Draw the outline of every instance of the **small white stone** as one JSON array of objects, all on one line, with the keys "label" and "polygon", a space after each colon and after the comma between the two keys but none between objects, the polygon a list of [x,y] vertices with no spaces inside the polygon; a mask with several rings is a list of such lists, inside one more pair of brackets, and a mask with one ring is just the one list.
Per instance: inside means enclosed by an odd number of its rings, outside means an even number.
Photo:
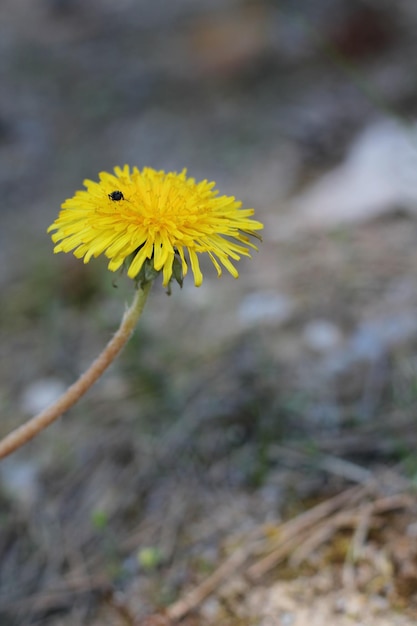
[{"label": "small white stone", "polygon": [[295,308],[292,299],[286,295],[277,293],[271,290],[265,290],[252,293],[243,298],[238,311],[238,316],[241,323],[245,326],[251,326],[260,323],[265,323],[282,324],[288,321],[291,317]]},{"label": "small white stone", "polygon": [[406,533],[407,536],[415,538],[417,537],[417,522],[413,522],[407,526]]},{"label": "small white stone", "polygon": [[202,616],[209,621],[213,621],[217,619],[219,614],[221,610],[221,606],[218,600],[214,598],[210,598],[205,601],[202,605],[200,609]]},{"label": "small white stone", "polygon": [[61,380],[54,378],[45,378],[32,383],[24,390],[21,401],[21,409],[26,413],[31,415],[38,413],[57,400],[67,387]]},{"label": "small white stone", "polygon": [[305,342],[309,348],[317,352],[325,353],[333,350],[341,344],[343,336],[340,330],[334,323],[324,319],[315,319],[306,324],[303,330],[303,337]]},{"label": "small white stone", "polygon": [[353,142],[343,163],[325,174],[302,193],[291,201],[289,209],[298,228],[314,227],[319,228],[334,227],[341,224],[360,223],[391,212],[401,207],[415,214],[417,205],[417,188],[415,184],[415,174],[417,162],[416,136],[417,126],[407,126],[388,120],[383,120],[365,128]]},{"label": "small white stone", "polygon": [[2,488],[15,500],[26,508],[31,508],[39,495],[39,489],[38,470],[34,463],[27,461],[21,461],[14,458],[8,458],[3,461],[0,468],[0,479]]}]

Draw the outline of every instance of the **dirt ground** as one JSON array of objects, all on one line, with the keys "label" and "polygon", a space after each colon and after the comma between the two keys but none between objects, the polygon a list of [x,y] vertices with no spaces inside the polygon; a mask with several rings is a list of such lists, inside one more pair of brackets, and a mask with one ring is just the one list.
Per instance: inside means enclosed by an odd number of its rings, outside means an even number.
[{"label": "dirt ground", "polygon": [[125,277],[111,275],[100,258],[85,266],[69,255],[54,255],[46,227],[54,220],[62,201],[97,173],[125,163],[171,170],[187,168],[195,178],[215,180],[222,192],[237,195],[265,223],[264,240],[253,259],[240,261],[238,282],[228,275],[218,280],[203,261],[204,283],[199,289],[187,282],[168,297],[160,285],[155,286],[140,326],[121,357],[78,405],[25,448],[0,463],[0,626],[160,626],[178,623],[188,626],[410,626],[417,623],[416,412],[417,384],[417,152],[415,143],[417,100],[415,74],[417,11],[414,1],[316,0],[296,9],[288,2],[232,0],[164,3],[160,1],[5,0],[0,7],[0,289],[0,435],[4,435],[53,399],[91,362],[116,328],[133,288]]}]

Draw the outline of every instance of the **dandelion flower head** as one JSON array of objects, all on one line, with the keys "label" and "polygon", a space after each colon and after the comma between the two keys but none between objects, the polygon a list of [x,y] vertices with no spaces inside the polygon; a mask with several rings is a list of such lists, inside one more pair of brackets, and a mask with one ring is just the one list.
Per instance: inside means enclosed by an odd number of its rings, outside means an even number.
[{"label": "dandelion flower head", "polygon": [[188,177],[185,169],[180,173],[159,171],[149,168],[140,169],[126,165],[122,168],[116,166],[113,173],[103,172],[99,173],[99,182],[84,180],[85,190],[80,190],[64,202],[58,217],[48,229],[55,244],[54,252],[71,252],[86,263],[92,258],[104,254],[109,260],[108,268],[113,272],[125,265],[129,278],[136,279],[145,263],[152,262],[153,269],[163,274],[163,285],[167,286],[175,273],[175,263],[180,269],[181,276],[186,276],[190,264],[196,286],[201,285],[203,278],[199,262],[199,254],[207,253],[220,277],[224,266],[236,279],[239,275],[232,261],[239,261],[241,256],[250,256],[250,248],[257,249],[248,236],[259,237],[256,232],[264,227],[261,223],[251,218],[254,213],[254,209],[241,209],[241,203],[232,196],[219,195],[214,183],[206,180],[197,183],[194,178]]}]

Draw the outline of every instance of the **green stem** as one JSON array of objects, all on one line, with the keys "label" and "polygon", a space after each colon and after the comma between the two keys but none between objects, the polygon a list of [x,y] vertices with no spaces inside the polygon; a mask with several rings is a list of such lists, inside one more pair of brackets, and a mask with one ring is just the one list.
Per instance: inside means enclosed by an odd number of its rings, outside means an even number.
[{"label": "green stem", "polygon": [[130,338],[142,313],[153,282],[147,282],[142,287],[137,289],[132,303],[125,313],[118,330],[101,353],[84,373],[62,395],[56,402],[10,433],[0,441],[0,459],[10,454],[30,440],[52,423],[78,401],[98,379],[109,366],[120,352]]}]

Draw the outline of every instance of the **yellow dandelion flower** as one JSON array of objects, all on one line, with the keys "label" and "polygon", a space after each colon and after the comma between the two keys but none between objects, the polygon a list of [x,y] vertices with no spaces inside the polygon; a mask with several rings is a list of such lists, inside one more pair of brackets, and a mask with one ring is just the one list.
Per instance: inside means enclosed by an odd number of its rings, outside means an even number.
[{"label": "yellow dandelion flower", "polygon": [[249,248],[257,249],[248,236],[259,237],[255,232],[263,228],[261,222],[251,219],[254,209],[240,209],[242,203],[231,196],[220,196],[213,183],[206,180],[197,183],[194,178],[187,177],[185,168],[181,173],[159,171],[149,168],[141,170],[126,165],[122,168],[114,167],[114,174],[102,171],[99,175],[99,182],[84,180],[85,190],[77,191],[74,196],[63,203],[61,213],[47,231],[57,231],[51,236],[55,244],[54,252],[71,252],[86,263],[92,258],[104,254],[109,260],[108,269],[115,271],[125,264],[129,278],[136,279],[147,262],[157,272],[163,272],[163,286],[168,286],[173,276],[178,279],[178,267],[181,280],[187,273],[190,263],[196,287],[201,285],[203,277],[200,267],[198,255],[207,252],[220,277],[222,270],[221,265],[237,278],[238,273],[232,262],[239,260],[241,256],[250,256]]}]

